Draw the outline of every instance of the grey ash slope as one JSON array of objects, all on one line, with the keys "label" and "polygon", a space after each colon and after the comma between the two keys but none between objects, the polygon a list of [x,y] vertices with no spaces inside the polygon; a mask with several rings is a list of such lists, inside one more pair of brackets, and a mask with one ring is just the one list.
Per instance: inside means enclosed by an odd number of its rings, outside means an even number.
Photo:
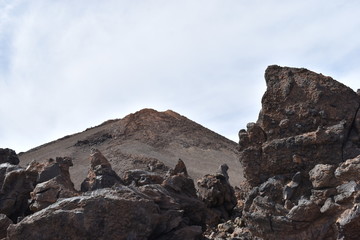
[{"label": "grey ash slope", "polygon": [[43,145],[23,153],[19,154],[20,164],[24,166],[34,159],[40,161],[59,156],[68,156],[73,158],[74,167],[70,168],[72,179],[77,187],[86,176],[89,167],[88,156],[92,147],[98,148],[111,163],[114,169],[120,176],[127,170],[135,168],[146,168],[148,163],[159,160],[169,167],[174,167],[180,157],[185,162],[188,168],[190,176],[196,179],[206,174],[215,172],[220,164],[227,163],[229,167],[230,182],[234,185],[238,185],[243,179],[242,168],[238,160],[237,144],[171,110],[160,112],[150,109],[144,109],[121,119],[107,121],[100,125],[76,134],[64,137],[60,139]]}]

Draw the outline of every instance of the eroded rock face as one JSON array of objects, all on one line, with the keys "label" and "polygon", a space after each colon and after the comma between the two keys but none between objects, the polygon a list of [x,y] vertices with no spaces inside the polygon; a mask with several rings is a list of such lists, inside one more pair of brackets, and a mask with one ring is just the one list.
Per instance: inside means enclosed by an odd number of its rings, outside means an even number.
[{"label": "eroded rock face", "polygon": [[[262,108],[257,122],[248,124],[247,129],[239,131],[241,155],[240,159],[243,164],[246,179],[251,185],[255,186],[265,181],[270,177],[281,174],[293,174],[298,171],[303,171],[307,172],[319,163],[328,164],[336,164],[344,160],[343,153],[347,158],[357,156],[354,150],[358,142],[358,131],[356,118],[360,103],[360,98],[354,91],[329,77],[303,69],[274,66],[269,66],[265,73],[267,88],[262,100]],[[354,135],[350,140],[349,133]],[[343,146],[349,146],[346,150]]]},{"label": "eroded rock face", "polygon": [[91,167],[86,178],[81,185],[81,191],[83,192],[90,191],[102,188],[111,187],[116,184],[123,184],[123,182],[114,170],[113,171],[111,165],[109,162],[98,149],[92,148],[90,158]]}]

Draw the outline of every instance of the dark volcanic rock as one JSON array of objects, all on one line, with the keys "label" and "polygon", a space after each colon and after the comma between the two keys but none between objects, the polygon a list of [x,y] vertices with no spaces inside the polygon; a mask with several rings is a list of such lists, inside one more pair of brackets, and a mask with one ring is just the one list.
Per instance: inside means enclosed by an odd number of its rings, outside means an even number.
[{"label": "dark volcanic rock", "polygon": [[125,185],[129,185],[133,183],[137,186],[140,186],[150,184],[160,184],[164,181],[164,177],[157,173],[145,171],[143,170],[136,169],[134,170],[130,170],[125,172],[123,179]]},{"label": "dark volcanic rock", "polygon": [[7,229],[9,225],[13,223],[5,214],[0,214],[0,238],[3,239],[1,238],[6,238],[7,234]]},{"label": "dark volcanic rock", "polygon": [[314,188],[327,188],[334,187],[338,184],[338,180],[335,177],[334,172],[336,168],[334,165],[324,164],[317,164],[309,173],[310,179]]},{"label": "dark volcanic rock", "polygon": [[245,176],[249,182],[253,186],[265,181],[271,176],[281,174],[294,173],[301,170],[307,172],[319,163],[328,164],[335,164],[343,161],[343,147],[348,140],[348,134],[354,128],[357,132],[355,117],[359,108],[360,100],[359,96],[349,88],[331,78],[303,69],[274,66],[270,66],[266,71],[265,76],[267,88],[262,100],[262,108],[257,123],[248,124],[247,130],[241,130],[239,134],[240,138],[241,162],[243,163]]},{"label": "dark volcanic rock", "polygon": [[29,172],[22,168],[18,166],[6,163],[0,165],[0,177],[2,185],[1,184],[0,201],[0,213],[6,214],[12,221],[17,222],[17,218],[25,215],[28,210],[28,201],[30,192],[32,191],[36,182],[37,175],[32,172]]},{"label": "dark volcanic rock", "polygon": [[341,181],[344,182],[353,180],[360,181],[360,174],[359,176],[360,170],[360,155],[352,159],[348,159],[348,160],[340,164],[338,168],[336,168],[335,173],[335,177]]},{"label": "dark volcanic rock", "polygon": [[200,197],[204,202],[208,208],[208,213],[207,222],[211,225],[216,224],[222,219],[228,220],[231,213],[235,205],[236,207],[237,201],[234,190],[228,181],[227,169],[228,169],[227,165],[221,165],[217,174],[213,175],[208,174],[202,178],[197,181],[198,193]]},{"label": "dark volcanic rock", "polygon": [[0,148],[0,164],[3,163],[9,163],[15,165],[19,164],[19,159],[15,151],[7,148],[3,149],[4,148]]},{"label": "dark volcanic rock", "polygon": [[134,239],[191,239],[199,239],[205,222],[205,205],[197,198],[193,181],[182,173],[178,173],[167,178],[162,184],[148,184],[138,188],[118,185],[111,189],[107,188],[85,193],[84,195],[60,200],[44,209],[25,218],[16,225],[10,225],[8,232],[8,239]]},{"label": "dark volcanic rock", "polygon": [[120,183],[118,184],[123,184],[123,182],[117,174],[112,169],[111,165],[108,160],[104,157],[100,151],[94,148],[91,151],[90,159],[91,167],[86,178],[81,185],[81,191],[85,192],[103,188],[111,187],[115,184]]},{"label": "dark volcanic rock", "polygon": [[307,70],[275,66],[270,66],[266,71],[265,76],[267,84],[267,90],[262,100],[262,108],[257,123],[247,124],[247,130],[239,131],[241,156],[247,181],[253,188],[246,198],[242,214],[243,221],[254,237],[265,239],[358,239],[360,235],[359,219],[360,180],[359,176],[360,150],[359,112],[360,100],[359,96],[349,88],[330,78]]},{"label": "dark volcanic rock", "polygon": [[40,164],[33,162],[27,169],[27,171],[41,167],[43,167],[40,171],[38,175],[38,183],[35,188],[30,194],[31,198],[30,210],[34,211],[38,211],[56,202],[60,198],[65,198],[72,197],[77,195],[77,191],[75,190],[74,185],[71,180],[69,172],[69,167],[73,166],[72,159],[68,157],[57,157],[56,160],[49,159],[46,164]]},{"label": "dark volcanic rock", "polygon": [[145,199],[140,195],[128,188],[122,188],[117,190],[101,190],[93,192],[88,195],[69,198],[59,201],[45,209],[25,218],[21,222],[16,225],[11,225],[8,230],[8,239],[15,239],[91,239],[148,239],[151,235],[156,227],[160,218],[160,214],[156,205],[153,201]]}]

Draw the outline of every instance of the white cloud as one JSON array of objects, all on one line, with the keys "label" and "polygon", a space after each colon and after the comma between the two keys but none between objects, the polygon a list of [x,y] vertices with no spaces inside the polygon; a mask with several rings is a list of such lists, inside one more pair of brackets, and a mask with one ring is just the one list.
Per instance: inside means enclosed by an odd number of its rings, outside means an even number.
[{"label": "white cloud", "polygon": [[213,0],[209,1],[61,1],[5,1],[0,10],[0,89],[0,147],[13,147],[19,151],[92,126],[110,118],[118,118],[144,107],[151,107],[161,110],[172,109],[222,134],[237,140],[237,131],[251,121],[256,121],[260,106],[260,100],[265,88],[263,74],[267,65],[274,64],[303,67],[331,76],[355,89],[359,78],[360,39],[358,14],[360,5],[357,1],[228,1]]}]

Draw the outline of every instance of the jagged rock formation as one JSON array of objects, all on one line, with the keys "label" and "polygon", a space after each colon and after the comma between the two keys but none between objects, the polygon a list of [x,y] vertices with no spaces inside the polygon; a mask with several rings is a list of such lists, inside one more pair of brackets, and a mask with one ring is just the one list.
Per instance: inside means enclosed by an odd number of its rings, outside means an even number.
[{"label": "jagged rock formation", "polygon": [[253,187],[246,197],[241,218],[254,237],[266,239],[358,239],[360,235],[359,224],[360,216],[358,203],[360,191],[358,174],[360,158],[359,143],[359,117],[360,97],[349,88],[331,78],[303,69],[271,66],[266,70],[265,77],[267,84],[267,90],[262,100],[262,108],[257,122],[248,124],[247,130],[241,130],[239,134],[241,155],[240,159],[243,163],[245,176],[249,184]]},{"label": "jagged rock formation", "polygon": [[329,77],[303,69],[274,66],[269,66],[265,73],[267,88],[262,100],[262,108],[257,122],[248,124],[247,129],[239,132],[241,156],[245,175],[248,182],[253,186],[263,182],[274,175],[283,174],[293,174],[300,170],[306,172],[313,168],[317,163],[335,164],[352,157],[357,156],[360,152],[358,147],[360,143],[359,139],[358,112],[360,104],[360,98],[354,91]]},{"label": "jagged rock formation", "polygon": [[[0,164],[0,183],[1,187],[0,198],[0,213],[5,214],[15,223],[19,220],[33,211],[37,211],[42,209],[57,201],[56,199],[74,196],[77,194],[69,174],[69,167],[72,166],[72,162],[70,158],[65,157],[65,158],[58,157],[56,160],[50,159],[45,163],[39,163],[34,161],[25,169],[17,165],[13,165],[9,163]],[[17,157],[16,153],[11,150],[15,159]]]},{"label": "jagged rock formation", "polygon": [[[111,188],[100,188],[105,185],[98,184],[99,189],[85,192],[81,195],[64,196],[54,199],[52,193],[50,199],[56,201],[48,204],[46,208],[38,207],[39,211],[26,217],[16,224],[0,223],[5,226],[9,226],[7,232],[7,239],[140,239],[161,239],[166,240],[199,239],[205,227],[206,206],[197,196],[193,180],[188,176],[185,164],[180,159],[175,168],[171,169],[160,184],[146,184],[139,186],[125,186],[118,182]],[[111,165],[99,151],[94,149],[90,157],[91,169],[100,166],[111,169]],[[37,184],[33,193],[37,193],[45,195],[34,200],[38,201],[37,206],[45,203],[40,200],[46,198],[54,189],[34,191],[38,188],[43,189],[44,184],[48,184],[63,175],[59,175],[50,180]],[[29,169],[48,169],[34,162]],[[57,163],[63,163],[65,159],[70,160],[65,158],[57,158]]]},{"label": "jagged rock formation", "polygon": [[120,119],[111,120],[80,133],[74,134],[36,148],[24,153],[18,154],[23,168],[34,159],[41,161],[59,156],[68,156],[72,158],[74,165],[70,170],[71,176],[76,188],[80,189],[81,184],[88,174],[88,154],[91,148],[96,148],[102,152],[111,164],[114,171],[123,179],[125,172],[135,169],[147,171],[153,166],[155,172],[160,171],[156,164],[160,162],[169,168],[174,168],[179,157],[185,162],[189,169],[188,174],[195,179],[199,178],[210,172],[215,172],[220,164],[225,163],[230,167],[229,172],[230,180],[234,186],[244,179],[241,170],[241,165],[238,160],[237,144],[207,129],[183,116],[170,110],[164,112],[160,112],[150,109],[144,109]]},{"label": "jagged rock formation", "polygon": [[218,224],[222,218],[224,221],[229,219],[233,209],[236,205],[237,201],[233,187],[229,184],[227,175],[228,167],[225,163],[219,167],[219,171],[214,175],[208,174],[203,177],[197,181],[198,192],[200,197],[204,202],[208,208],[207,224],[211,225]]},{"label": "jagged rock formation", "polygon": [[34,170],[38,171],[38,177],[37,183],[34,189],[30,194],[31,198],[31,202],[29,207],[31,211],[35,212],[45,208],[50,205],[54,203],[61,198],[67,198],[72,197],[78,195],[71,180],[69,172],[69,167],[73,166],[72,159],[68,157],[57,157],[56,160],[50,159],[44,164],[38,163],[33,161],[26,170]]},{"label": "jagged rock formation", "polygon": [[98,149],[92,148],[90,158],[91,167],[89,171],[86,179],[82,182],[81,187],[81,191],[84,192],[95,190],[97,189],[111,187],[116,184],[123,184],[123,182],[117,174],[113,171],[110,163],[102,154]]}]

